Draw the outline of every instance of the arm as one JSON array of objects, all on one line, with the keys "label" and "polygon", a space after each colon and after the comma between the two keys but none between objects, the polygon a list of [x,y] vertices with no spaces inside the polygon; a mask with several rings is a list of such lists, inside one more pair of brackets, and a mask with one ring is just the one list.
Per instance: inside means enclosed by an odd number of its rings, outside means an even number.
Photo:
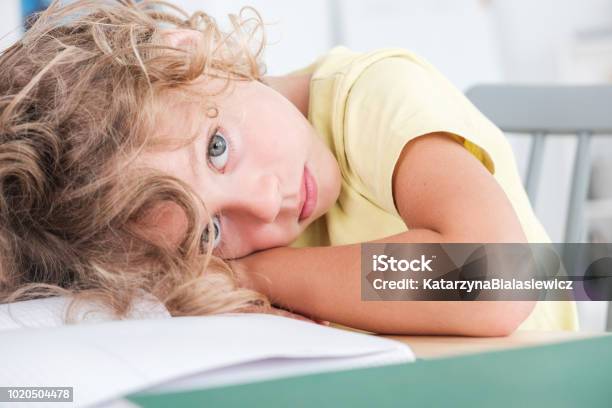
[{"label": "arm", "polygon": [[[360,244],[329,247],[295,248],[283,247],[261,251],[235,261],[248,277],[248,285],[268,296],[272,302],[295,312],[357,328],[380,333],[409,334],[451,334],[493,336],[510,334],[529,314],[536,302],[498,301],[485,302],[389,301],[361,301]],[[393,177],[393,190],[397,209],[410,230],[372,242],[424,243],[431,242],[526,242],[521,226],[513,209],[504,192],[484,166],[459,144],[444,134],[432,134],[414,139],[405,146],[396,165]]]}]

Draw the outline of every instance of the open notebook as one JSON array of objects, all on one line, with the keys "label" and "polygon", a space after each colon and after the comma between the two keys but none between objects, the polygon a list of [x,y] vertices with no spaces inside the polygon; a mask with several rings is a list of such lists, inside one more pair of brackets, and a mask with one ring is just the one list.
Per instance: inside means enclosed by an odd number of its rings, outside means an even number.
[{"label": "open notebook", "polygon": [[[17,303],[11,305],[12,313],[39,323],[37,328],[21,328],[13,327],[0,331],[0,359],[4,368],[0,371],[0,383],[4,386],[74,386],[74,404],[53,403],[53,407],[64,406],[86,406],[111,403],[122,396],[139,391],[150,392],[212,387],[317,372],[413,361],[415,356],[405,344],[382,338],[323,326],[288,318],[262,314],[230,314],[196,317],[163,317],[154,310],[145,308],[148,313],[141,312],[135,319],[118,321],[101,321],[69,326],[43,327],[37,316],[46,315],[47,322],[60,309],[54,300],[28,301],[26,307]],[[6,324],[5,305],[0,305],[0,324]]]}]

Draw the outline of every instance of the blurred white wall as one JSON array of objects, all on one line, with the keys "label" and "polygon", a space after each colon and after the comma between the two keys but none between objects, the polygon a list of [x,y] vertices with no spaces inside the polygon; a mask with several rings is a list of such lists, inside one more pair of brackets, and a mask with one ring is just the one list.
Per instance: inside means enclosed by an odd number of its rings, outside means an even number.
[{"label": "blurred white wall", "polygon": [[16,0],[5,0],[0,3],[0,50],[4,49],[17,40],[20,36],[22,32],[21,23],[21,12],[20,3]]},{"label": "blurred white wall", "polygon": [[458,87],[463,90],[476,83],[498,81],[503,80],[497,34],[492,24],[490,9],[476,0],[414,0],[408,1],[382,0],[340,0],[340,15],[343,21],[344,35],[343,42],[350,47],[362,51],[383,47],[396,46],[407,48],[429,60]]},{"label": "blurred white wall", "polygon": [[576,82],[577,78],[563,76],[564,67],[562,61],[570,45],[574,40],[577,32],[610,25],[612,21],[612,2],[608,0],[496,0],[491,0],[492,15],[499,34],[505,75],[507,80],[517,82]]},{"label": "blurred white wall", "polygon": [[293,1],[259,0],[179,0],[174,2],[188,11],[202,10],[211,15],[223,26],[230,27],[226,16],[230,13],[237,14],[242,6],[252,6],[260,12],[264,21],[268,46],[265,52],[265,57],[268,73],[273,75],[282,74],[302,67],[312,62],[329,48],[331,41],[331,26],[328,1],[324,0],[310,0],[302,2]]}]

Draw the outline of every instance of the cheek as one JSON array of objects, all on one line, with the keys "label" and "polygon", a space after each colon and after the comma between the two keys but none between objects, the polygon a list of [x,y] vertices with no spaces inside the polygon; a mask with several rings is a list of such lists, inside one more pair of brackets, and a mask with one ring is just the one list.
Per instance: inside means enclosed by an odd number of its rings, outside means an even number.
[{"label": "cheek", "polygon": [[252,137],[258,139],[251,142],[256,142],[262,154],[270,156],[282,154],[284,156],[296,156],[296,153],[304,149],[309,143],[308,124],[307,120],[298,112],[294,108],[286,106],[275,99],[266,103],[252,115],[250,115],[251,122],[247,128],[257,129],[256,135]]},{"label": "cheek", "polygon": [[296,228],[278,224],[270,224],[264,225],[251,223],[247,220],[231,219],[243,226],[239,229],[232,228],[225,237],[227,242],[224,255],[235,257],[240,257],[248,255],[256,251],[268,249],[274,247],[287,245],[295,240],[300,231]]},{"label": "cheek", "polygon": [[301,231],[295,225],[279,224],[269,224],[264,226],[257,231],[257,235],[255,235],[258,249],[265,249],[280,246],[286,246],[295,240]]}]

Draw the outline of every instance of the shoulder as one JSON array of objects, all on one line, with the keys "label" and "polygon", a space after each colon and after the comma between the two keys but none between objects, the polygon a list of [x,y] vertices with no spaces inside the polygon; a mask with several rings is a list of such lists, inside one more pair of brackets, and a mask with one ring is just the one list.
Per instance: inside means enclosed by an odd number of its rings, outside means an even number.
[{"label": "shoulder", "polygon": [[383,50],[365,55],[360,60],[355,62],[348,77],[351,83],[347,85],[349,102],[370,101],[369,106],[384,100],[386,105],[391,101],[401,102],[404,111],[422,107],[429,104],[438,104],[452,97],[459,92],[434,66],[424,59],[403,49],[394,49],[390,50]]},{"label": "shoulder", "polygon": [[307,66],[290,72],[286,76],[310,75],[313,82],[325,82],[334,86],[340,90],[349,91],[356,82],[363,82],[376,77],[390,81],[406,80],[412,78],[422,79],[430,76],[432,80],[440,76],[436,69],[426,60],[414,53],[402,48],[383,48],[367,52],[358,52],[343,46],[337,46],[320,56],[313,62]]},{"label": "shoulder", "polygon": [[383,48],[367,52],[357,52],[343,46],[339,46],[332,49],[308,67],[313,75],[313,81],[332,77],[342,83],[347,90],[353,83],[363,79],[364,73],[369,77],[378,76],[389,79],[400,79],[400,77],[408,77],[412,74],[426,75],[435,73],[435,68],[421,57],[403,48]]},{"label": "shoulder", "polygon": [[342,123],[349,118],[345,115],[353,116],[352,120],[375,116],[381,112],[387,115],[395,113],[404,118],[409,117],[414,112],[423,109],[424,105],[437,104],[442,100],[448,99],[448,94],[453,92],[453,87],[446,83],[444,78],[434,67],[421,57],[402,48],[386,48],[364,53],[356,52],[344,47],[336,47],[319,60],[312,74],[310,89],[311,93],[311,103],[322,106],[323,110],[328,110],[336,122]]}]

